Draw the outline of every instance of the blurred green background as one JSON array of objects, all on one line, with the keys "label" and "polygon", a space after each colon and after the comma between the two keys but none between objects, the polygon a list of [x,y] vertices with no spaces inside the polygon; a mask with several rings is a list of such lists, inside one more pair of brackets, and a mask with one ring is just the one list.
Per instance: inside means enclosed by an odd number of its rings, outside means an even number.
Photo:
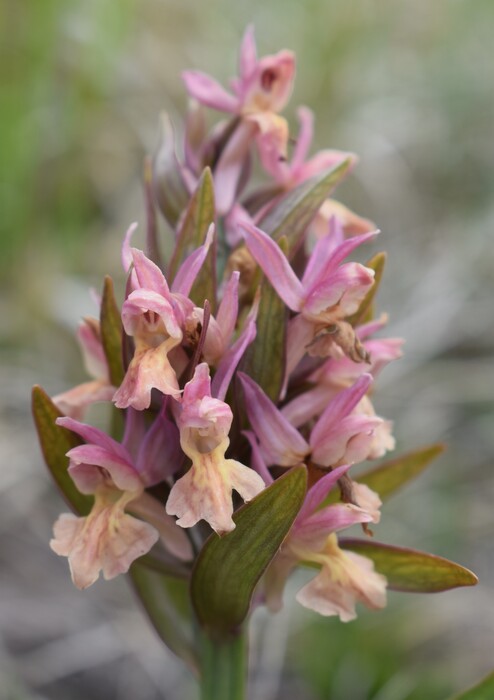
[{"label": "blurred green background", "polygon": [[361,165],[336,194],[348,205],[376,222],[382,230],[380,245],[391,253],[379,305],[391,314],[390,333],[407,338],[406,357],[384,372],[376,399],[379,412],[394,420],[399,452],[439,439],[450,444],[446,455],[417,483],[391,501],[375,534],[384,541],[426,549],[458,560],[480,575],[479,587],[432,597],[390,595],[390,607],[382,614],[364,612],[349,626],[320,618],[289,604],[275,621],[257,614],[253,631],[257,649],[251,697],[261,700],[441,700],[490,670],[494,645],[493,499],[494,291],[494,60],[492,50],[494,4],[489,0],[372,0],[238,1],[105,0],[4,2],[0,7],[0,108],[1,368],[0,427],[2,458],[0,477],[0,673],[7,698],[148,700],[194,698],[193,684],[178,662],[162,651],[123,581],[99,584],[83,594],[72,589],[65,563],[47,549],[51,526],[62,506],[43,470],[29,416],[29,385],[39,381],[52,395],[84,379],[72,333],[80,315],[93,311],[87,287],[99,287],[106,271],[119,276],[119,249],[123,233],[132,220],[144,222],[141,182],[142,158],[157,145],[159,111],[166,108],[178,124],[187,103],[179,71],[199,67],[224,82],[236,72],[237,50],[245,25],[254,21],[261,55],[289,47],[298,53],[295,93],[286,113],[293,126],[296,106],[304,103],[316,111],[316,148],[332,147],[357,151]]}]

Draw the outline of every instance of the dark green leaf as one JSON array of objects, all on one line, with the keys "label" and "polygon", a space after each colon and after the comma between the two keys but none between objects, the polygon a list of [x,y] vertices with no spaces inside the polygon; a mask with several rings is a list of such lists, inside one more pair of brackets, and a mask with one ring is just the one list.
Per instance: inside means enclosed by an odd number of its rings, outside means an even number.
[{"label": "dark green leaf", "polygon": [[[246,351],[242,363],[242,370],[258,383],[265,392],[273,401],[277,401],[283,382],[285,370],[285,348],[286,338],[287,308],[265,276],[261,288],[261,296],[256,325],[257,330],[255,340]],[[282,238],[278,243],[285,254],[287,250],[286,238]]]},{"label": "dark green leaf", "polygon": [[373,469],[358,476],[356,480],[360,483],[366,484],[370,488],[378,493],[383,501],[409,481],[417,476],[436,458],[444,451],[444,445],[440,444],[434,444],[417,450],[397,458],[384,463]]},{"label": "dark green leaf", "polygon": [[122,342],[122,338],[123,330],[121,320],[120,312],[115,299],[112,277],[105,276],[104,286],[101,304],[100,319],[100,325],[101,339],[106,359],[108,364],[110,379],[113,386],[118,387],[121,383],[125,374],[123,365]]},{"label": "dark green leaf", "polygon": [[66,501],[77,514],[86,515],[92,508],[93,498],[79,492],[67,471],[69,460],[65,455],[68,451],[82,442],[79,437],[70,431],[55,424],[55,420],[62,414],[41,387],[35,385],[32,392],[32,411],[43,455],[47,466]]},{"label": "dark green leaf", "polygon": [[460,694],[450,700],[492,700],[494,697],[494,672],[492,672],[475,686]]},{"label": "dark green leaf", "polygon": [[192,602],[199,620],[212,634],[225,635],[234,632],[247,616],[252,595],[258,581],[284,540],[304,500],[307,480],[305,466],[300,466],[293,469],[278,479],[249,503],[240,508],[233,516],[236,526],[235,530],[222,537],[214,534],[208,539],[199,556],[192,576],[191,587]]},{"label": "dark green leaf", "polygon": [[387,577],[389,589],[406,592],[421,592],[428,593],[439,592],[458,587],[475,585],[478,581],[475,574],[460,565],[438,556],[410,549],[388,545],[376,542],[356,539],[343,539],[339,542],[341,547],[370,558],[374,563],[377,571]]},{"label": "dark green leaf", "polygon": [[162,112],[161,119],[161,129],[159,145],[153,161],[153,187],[156,200],[161,211],[168,223],[174,228],[189,199],[189,194],[182,175],[175,151],[175,137],[173,127],[168,114]]},{"label": "dark green leaf", "polygon": [[[173,280],[182,262],[195,250],[204,243],[209,226],[215,221],[215,209],[213,180],[210,168],[205,168],[202,174],[197,187],[188,205],[169,267],[168,273],[169,281]],[[202,307],[206,298],[214,309],[216,292],[215,285],[216,276],[215,269],[215,256],[216,246],[213,242],[202,268],[193,286],[190,297],[197,305]]]},{"label": "dark green leaf", "polygon": [[286,194],[279,201],[260,222],[259,226],[276,240],[286,235],[288,241],[290,257],[296,251],[303,239],[306,229],[316,215],[325,200],[334,188],[347,173],[353,162],[353,158],[348,158],[339,165],[309,179],[302,183]]},{"label": "dark green leaf", "polygon": [[383,273],[387,257],[385,252],[378,253],[365,263],[366,267],[370,268],[375,271],[374,283],[362,301],[358,310],[351,316],[347,318],[347,321],[354,326],[368,322],[373,319],[373,302],[379,288]]},{"label": "dark green leaf", "polygon": [[188,581],[167,576],[144,565],[139,561],[135,561],[129,571],[129,576],[151,622],[162,640],[170,650],[189,665],[194,671],[198,670],[199,665],[193,642],[192,615],[189,596]]}]

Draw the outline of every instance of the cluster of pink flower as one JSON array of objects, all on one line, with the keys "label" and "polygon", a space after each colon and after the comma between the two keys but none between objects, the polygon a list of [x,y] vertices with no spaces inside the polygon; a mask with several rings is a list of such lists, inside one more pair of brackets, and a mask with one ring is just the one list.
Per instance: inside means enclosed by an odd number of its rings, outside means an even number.
[{"label": "cluster of pink flower", "polygon": [[[325,195],[311,214],[302,213],[304,185],[319,182],[325,173],[347,173],[355,161],[353,154],[327,150],[307,159],[313,128],[312,112],[299,108],[300,131],[291,155],[288,123],[279,113],[291,95],[296,59],[289,50],[258,59],[251,27],[242,42],[239,77],[232,81],[232,95],[204,73],[188,71],[183,77],[192,102],[185,132],[184,163],[171,154],[180,193],[187,192],[186,204],[172,221],[177,237],[170,264],[164,269],[157,256],[131,247],[132,226],[124,240],[122,260],[129,282],[121,311],[124,378],[119,387],[113,385],[98,320],[83,320],[78,334],[92,381],[53,398],[63,415],[56,424],[78,435],[83,442],[68,451],[70,476],[80,493],[94,495],[94,505],[86,517],[63,513],[54,526],[53,551],[68,558],[74,583],[82,589],[94,583],[101,570],[107,580],[128,570],[133,561],[156,545],[164,547],[172,559],[188,563],[211,530],[223,536],[234,529],[235,492],[247,503],[289,468],[305,463],[310,481],[305,501],[281,547],[265,573],[258,598],[277,610],[287,576],[301,562],[319,570],[297,595],[298,602],[325,615],[339,615],[342,620],[354,619],[357,601],[375,609],[385,605],[386,580],[366,557],[339,547],[337,533],[353,525],[379,522],[381,501],[374,491],[348,476],[352,464],[380,457],[394,447],[390,423],[376,415],[369,397],[374,378],[387,363],[401,356],[401,340],[371,338],[385,326],[386,318],[374,319],[370,310],[376,269],[345,260],[356,248],[375,239],[374,225]],[[270,334],[263,333],[267,371],[281,376],[275,391],[250,370],[249,353],[255,343],[262,302],[261,284],[283,308],[266,323],[280,325],[281,349],[274,359],[270,353]],[[80,421],[88,405],[96,401],[112,401],[126,419],[122,442]],[[213,172],[215,213],[206,223],[189,208],[207,165]],[[270,181],[245,195],[253,149]],[[206,133],[203,105],[234,116]],[[198,295],[198,280],[214,273],[216,266],[223,269],[216,295],[216,280],[206,280],[213,296]],[[296,238],[283,229],[283,210],[301,220]],[[184,232],[195,215],[196,231],[203,227],[202,240],[185,245]],[[156,169],[154,185],[157,202],[173,194]],[[271,235],[278,221],[281,235]],[[340,497],[328,493],[337,485]]]}]

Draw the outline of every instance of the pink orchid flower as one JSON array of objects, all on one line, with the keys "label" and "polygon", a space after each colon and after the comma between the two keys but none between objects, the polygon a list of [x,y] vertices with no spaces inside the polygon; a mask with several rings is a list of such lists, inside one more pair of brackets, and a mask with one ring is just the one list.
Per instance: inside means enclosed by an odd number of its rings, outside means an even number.
[{"label": "pink orchid flower", "polygon": [[[313,137],[313,113],[307,107],[300,107],[297,113],[300,125],[299,133],[291,160],[281,158],[277,143],[272,132],[268,131],[258,136],[258,145],[261,162],[264,168],[284,190],[289,190],[308,179],[325,171],[338,166],[350,157],[353,167],[357,161],[355,154],[336,150],[326,149],[316,153],[312,158],[307,159],[309,150]],[[353,236],[373,231],[377,228],[373,222],[358,215],[341,203],[333,199],[327,199],[321,207],[310,227],[316,238],[321,238],[327,234],[330,220],[334,216],[341,224],[345,236]]]},{"label": "pink orchid flower", "polygon": [[231,81],[233,94],[227,92],[216,80],[199,71],[186,71],[182,75],[190,96],[206,106],[241,117],[240,123],[222,153],[215,170],[216,207],[219,213],[224,214],[231,208],[242,169],[253,139],[257,138],[259,142],[266,138],[280,158],[285,158],[288,139],[288,127],[286,121],[277,114],[285,107],[291,93],[295,71],[295,57],[292,52],[284,50],[272,56],[266,56],[258,60],[253,27],[246,29],[241,48],[239,77]]},{"label": "pink orchid flower", "polygon": [[307,159],[311,143],[313,139],[313,125],[314,119],[312,111],[305,107],[300,107],[297,111],[300,127],[298,137],[293,152],[291,160],[279,160],[277,149],[273,147],[269,133],[259,138],[259,153],[264,168],[284,189],[289,190],[308,179],[342,163],[349,157],[354,165],[358,159],[355,154],[343,151],[326,149],[317,153],[312,158]]},{"label": "pink orchid flower", "polygon": [[[313,387],[298,396],[283,407],[282,412],[285,417],[294,427],[298,428],[322,413],[328,404],[343,388],[351,386],[363,373],[369,373],[375,378],[386,364],[401,357],[402,340],[398,338],[369,339],[368,336],[385,326],[386,320],[385,316],[380,319],[356,328],[356,335],[363,345],[367,359],[358,364],[345,356],[329,359],[307,378]],[[393,424],[389,421],[384,420],[375,428],[368,458],[373,459],[381,457],[388,451],[394,449],[395,442],[391,433]],[[364,395],[355,408],[355,413],[374,416],[375,412],[369,396]]]},{"label": "pink orchid flower", "polygon": [[[289,308],[298,314],[288,323],[286,377],[291,373],[308,349],[321,356],[328,356],[335,335],[329,332],[316,348],[314,341],[318,342],[318,334],[355,312],[374,282],[374,271],[358,263],[352,262],[341,264],[346,257],[362,243],[370,241],[377,235],[377,231],[340,241],[339,233],[341,229],[333,219],[334,227],[326,236],[318,241],[309,259],[301,281],[297,278],[287,259],[275,241],[257,227],[244,222],[242,226],[246,243],[250,252],[280,296]],[[352,336],[346,343],[348,353],[353,352],[353,330],[346,324]],[[325,344],[328,339],[331,345]]]},{"label": "pink orchid flower", "polygon": [[295,69],[295,57],[292,51],[283,50],[275,55],[258,59],[255,42],[253,25],[247,28],[243,38],[240,53],[239,77],[230,81],[234,94],[228,93],[216,80],[199,71],[185,71],[182,75],[189,94],[199,102],[214,109],[238,115],[262,112],[279,112],[285,107],[291,93]]},{"label": "pink orchid flower", "polygon": [[[67,454],[70,460],[69,473],[81,494],[94,494],[94,503],[91,511],[85,518],[66,513],[62,514],[54,525],[54,537],[49,544],[58,555],[68,557],[73,582],[80,589],[86,588],[97,580],[101,570],[106,580],[126,572],[133,561],[149,551],[160,538],[167,549],[179,559],[188,560],[193,556],[190,543],[184,533],[166,513],[163,505],[145,491],[146,487],[160,482],[177,468],[174,426],[161,413],[142,441],[133,440],[140,445],[135,459],[126,446],[115,441],[100,430],[66,417],[57,419],[57,424],[78,434],[88,443],[72,448]],[[128,514],[127,509],[144,519],[138,519]]]},{"label": "pink orchid flower", "polygon": [[132,260],[131,283],[133,289],[124,303],[122,309],[122,321],[126,333],[134,338],[135,352],[122,383],[112,399],[118,408],[132,407],[140,411],[149,407],[153,388],[178,400],[181,394],[175,369],[170,362],[169,353],[181,344],[186,330],[197,325],[196,307],[188,297],[195,279],[205,259],[212,241],[214,229],[211,225],[204,244],[188,256],[180,268],[170,289],[166,280],[159,267],[145,256],[143,252],[134,248],[127,249],[128,235],[124,244],[123,261],[128,270]]},{"label": "pink orchid flower", "polygon": [[176,482],[172,488],[166,506],[167,514],[178,516],[177,524],[183,527],[191,527],[203,518],[219,535],[234,530],[232,495],[232,490],[237,491],[245,502],[249,501],[265,488],[264,481],[256,472],[235,460],[224,458],[229,445],[228,435],[233,417],[230,407],[221,400],[212,397],[209,369],[205,362],[197,366],[193,378],[185,387],[178,424],[180,429],[180,441],[182,449],[193,462],[187,473]]},{"label": "pink orchid flower", "polygon": [[88,406],[96,402],[111,401],[115,390],[110,381],[108,365],[101,341],[99,320],[91,318],[86,318],[80,324],[77,331],[77,339],[82,351],[84,364],[86,371],[94,379],[79,385],[54,397],[53,402],[64,414],[78,420],[82,418]]},{"label": "pink orchid flower", "polygon": [[327,616],[338,615],[343,622],[356,618],[355,605],[360,601],[370,608],[382,608],[386,602],[386,578],[375,572],[371,560],[349,552],[344,552],[339,548],[336,533],[353,525],[375,521],[375,515],[362,507],[346,503],[337,503],[321,508],[322,503],[333,486],[350,469],[348,464],[335,469],[321,479],[308,491],[304,504],[279,552],[266,572],[264,579],[264,591],[268,607],[275,612],[281,608],[283,591],[287,577],[296,566],[302,562],[320,567],[319,573],[298,592],[297,599],[303,606]]},{"label": "pink orchid flower", "polygon": [[287,467],[298,465],[309,457],[316,464],[323,467],[333,467],[344,463],[354,463],[367,459],[374,431],[383,422],[380,417],[354,413],[354,409],[368,390],[373,378],[367,374],[362,375],[353,386],[339,392],[327,406],[312,429],[308,442],[298,431],[252,379],[243,373],[238,373],[244,394],[247,413],[252,429],[259,440],[261,454],[266,464]]}]

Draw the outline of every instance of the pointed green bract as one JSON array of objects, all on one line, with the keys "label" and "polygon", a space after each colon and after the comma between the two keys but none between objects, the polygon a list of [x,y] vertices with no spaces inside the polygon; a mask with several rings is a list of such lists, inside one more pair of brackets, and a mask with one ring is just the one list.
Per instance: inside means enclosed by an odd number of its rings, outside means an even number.
[{"label": "pointed green bract", "polygon": [[301,466],[293,469],[278,479],[249,503],[239,509],[233,516],[236,526],[235,530],[220,538],[215,533],[209,538],[199,556],[192,576],[191,587],[192,602],[200,623],[212,634],[227,636],[237,629],[248,614],[250,603],[256,584],[283,542],[304,500],[307,483],[306,467]]},{"label": "pointed green bract", "polygon": [[435,459],[445,450],[444,444],[436,444],[424,447],[397,458],[384,463],[373,469],[358,476],[356,479],[359,483],[363,483],[379,494],[380,498],[384,501],[396,491],[409,481],[417,476]]},{"label": "pointed green bract", "polygon": [[416,592],[431,593],[443,591],[458,587],[475,585],[478,581],[477,577],[469,570],[460,565],[439,556],[410,549],[357,539],[340,539],[340,547],[352,551],[369,558],[374,562],[376,570],[387,578],[389,589],[405,592]]},{"label": "pointed green bract", "polygon": [[[195,250],[204,243],[209,227],[215,220],[215,205],[213,180],[210,168],[205,168],[202,174],[196,189],[189,202],[182,225],[177,237],[177,241],[169,267],[168,274],[169,282],[173,280],[182,262]],[[216,275],[215,266],[215,258],[216,244],[214,240],[205,261],[191,291],[190,297],[197,305],[202,307],[206,298],[214,309],[216,293],[215,284]]]},{"label": "pointed green bract", "polygon": [[120,312],[115,299],[113,282],[110,276],[105,277],[100,314],[100,330],[102,343],[109,370],[110,380],[113,386],[118,387],[121,383],[125,373],[123,364],[122,343],[123,330],[121,320]]},{"label": "pointed green bract", "polygon": [[185,208],[189,199],[189,195],[175,151],[175,137],[173,127],[168,113],[162,113],[160,121],[161,126],[160,141],[153,163],[153,187],[156,200],[161,212],[172,228],[175,228],[181,213]]},{"label": "pointed green bract", "polygon": [[199,667],[198,659],[193,642],[192,614],[188,592],[188,582],[184,580],[170,577],[148,567],[138,561],[133,563],[129,571],[129,575],[135,590],[141,601],[150,620],[163,642],[173,653],[186,662],[191,669],[197,672]]},{"label": "pointed green bract", "polygon": [[385,265],[387,258],[387,254],[383,252],[378,253],[365,263],[365,266],[375,271],[374,283],[362,301],[358,310],[351,316],[346,319],[353,326],[371,321],[374,316],[373,311],[373,302],[379,288],[384,270]]},{"label": "pointed green bract", "polygon": [[348,158],[337,166],[326,171],[321,175],[314,176],[305,181],[283,196],[280,200],[259,223],[260,228],[277,240],[283,236],[287,238],[290,258],[295,253],[302,241],[308,226],[316,215],[325,200],[334,188],[347,173],[353,162],[353,158]]},{"label": "pointed green bract", "polygon": [[69,450],[82,443],[79,437],[70,431],[55,424],[55,420],[63,415],[41,387],[35,386],[32,391],[32,411],[43,455],[48,468],[67,503],[78,515],[86,515],[92,509],[93,497],[81,494],[77,489],[68,472],[69,459],[65,456]]},{"label": "pointed green bract", "polygon": [[[261,298],[256,323],[256,338],[246,351],[242,363],[242,370],[256,382],[273,401],[277,401],[283,384],[285,369],[285,350],[287,315],[287,309],[284,303],[265,276],[261,288]],[[288,245],[285,237],[279,241],[280,248],[286,254]]]},{"label": "pointed green bract", "polygon": [[476,685],[459,695],[455,695],[451,700],[492,700],[494,697],[494,671]]}]

